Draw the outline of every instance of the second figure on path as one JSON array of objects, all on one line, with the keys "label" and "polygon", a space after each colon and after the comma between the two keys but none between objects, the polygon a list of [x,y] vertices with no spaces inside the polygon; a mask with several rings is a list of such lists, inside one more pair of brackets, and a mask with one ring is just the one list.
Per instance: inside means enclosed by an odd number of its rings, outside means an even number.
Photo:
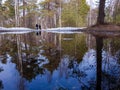
[{"label": "second figure on path", "polygon": [[38,26],[41,31],[41,25]]},{"label": "second figure on path", "polygon": [[40,29],[41,31],[41,25],[36,24],[36,29],[39,30]]}]

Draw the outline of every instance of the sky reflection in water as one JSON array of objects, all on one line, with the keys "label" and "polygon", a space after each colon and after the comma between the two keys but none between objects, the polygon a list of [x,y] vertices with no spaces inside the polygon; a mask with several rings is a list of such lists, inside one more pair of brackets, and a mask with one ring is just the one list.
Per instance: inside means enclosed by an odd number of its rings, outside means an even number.
[{"label": "sky reflection in water", "polygon": [[[0,35],[0,85],[0,89],[7,90],[77,90],[92,89],[94,90],[96,86],[96,54],[95,47],[96,49],[95,37],[94,37],[90,35],[81,33],[77,34],[64,34],[45,32],[41,32],[43,33],[34,33],[16,34],[18,35],[13,34],[5,35],[7,34]],[[118,38],[107,38],[109,39],[104,39],[104,44],[102,56],[103,58],[103,64],[102,69],[103,75],[102,86],[103,90],[114,89],[120,89],[120,39]]]}]

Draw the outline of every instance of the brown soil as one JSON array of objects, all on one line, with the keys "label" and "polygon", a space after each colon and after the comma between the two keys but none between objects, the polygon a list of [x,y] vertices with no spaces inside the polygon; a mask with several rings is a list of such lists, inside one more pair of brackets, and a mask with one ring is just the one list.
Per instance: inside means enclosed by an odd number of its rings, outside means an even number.
[{"label": "brown soil", "polygon": [[87,28],[84,30],[88,33],[90,33],[95,36],[100,37],[106,38],[109,37],[120,37],[120,25],[109,24],[105,24],[103,25],[95,25]]},{"label": "brown soil", "polygon": [[120,31],[120,25],[109,24],[106,24],[102,25],[95,25],[91,27],[88,27],[87,30],[99,30],[97,31],[101,30],[104,31],[102,30],[111,31]]}]

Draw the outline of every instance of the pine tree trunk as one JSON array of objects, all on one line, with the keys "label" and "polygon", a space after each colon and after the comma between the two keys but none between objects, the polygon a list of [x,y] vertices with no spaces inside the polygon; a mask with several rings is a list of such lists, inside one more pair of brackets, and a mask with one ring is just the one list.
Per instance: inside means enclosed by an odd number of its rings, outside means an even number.
[{"label": "pine tree trunk", "polygon": [[105,1],[107,0],[100,0],[99,5],[99,9],[97,21],[97,24],[104,24],[105,10],[104,12],[105,6]]},{"label": "pine tree trunk", "polygon": [[18,27],[19,25],[19,0],[15,0],[15,26]]}]

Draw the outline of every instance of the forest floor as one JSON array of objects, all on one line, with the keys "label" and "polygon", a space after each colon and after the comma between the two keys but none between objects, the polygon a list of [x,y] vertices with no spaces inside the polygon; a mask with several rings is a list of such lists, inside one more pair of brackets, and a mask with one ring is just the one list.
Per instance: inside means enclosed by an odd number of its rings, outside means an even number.
[{"label": "forest floor", "polygon": [[87,30],[95,30],[100,31],[98,30],[107,31],[105,30],[110,31],[120,31],[120,25],[108,24],[104,24],[106,25],[94,25],[90,27],[87,28]]},{"label": "forest floor", "polygon": [[88,33],[90,33],[95,36],[102,37],[120,37],[120,25],[108,24],[104,24],[106,25],[96,25],[89,27],[85,29],[84,30]]}]

